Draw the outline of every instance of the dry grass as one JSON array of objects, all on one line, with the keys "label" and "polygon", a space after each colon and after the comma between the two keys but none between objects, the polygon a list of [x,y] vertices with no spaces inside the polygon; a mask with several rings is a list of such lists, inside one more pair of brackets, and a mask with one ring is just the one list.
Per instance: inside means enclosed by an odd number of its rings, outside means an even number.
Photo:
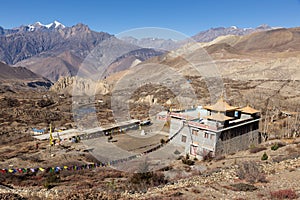
[{"label": "dry grass", "polygon": [[249,151],[251,153],[257,153],[267,149],[266,147],[252,147],[254,148],[250,148]]},{"label": "dry grass", "polygon": [[244,180],[250,183],[252,183],[263,182],[261,183],[267,182],[266,177],[266,175],[259,169],[258,164],[253,161],[247,161],[249,162],[244,162],[240,164],[238,169],[237,172],[237,177],[238,175],[239,179]]},{"label": "dry grass", "polygon": [[296,199],[298,196],[294,190],[290,189],[284,189],[286,190],[282,190],[274,191],[270,192],[270,195],[272,199]]}]

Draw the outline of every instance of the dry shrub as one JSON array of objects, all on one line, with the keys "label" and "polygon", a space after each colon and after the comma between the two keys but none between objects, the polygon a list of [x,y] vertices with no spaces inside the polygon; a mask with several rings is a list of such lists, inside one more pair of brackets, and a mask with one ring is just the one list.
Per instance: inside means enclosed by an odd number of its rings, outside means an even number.
[{"label": "dry shrub", "polygon": [[272,160],[273,162],[277,162],[278,163],[286,160],[298,158],[300,155],[297,153],[293,153],[289,155],[280,155],[272,158]]},{"label": "dry shrub", "polygon": [[195,161],[191,160],[190,159],[189,153],[188,155],[187,153],[185,157],[182,157],[182,163],[183,163],[190,166],[195,164]]},{"label": "dry shrub", "polygon": [[268,182],[266,181],[266,177],[264,173],[260,171],[260,170],[257,164],[253,161],[247,161],[249,162],[244,162],[240,164],[238,169],[237,171],[237,175],[241,180],[245,180],[250,183],[264,182]]},{"label": "dry shrub", "polygon": [[78,200],[95,199],[107,200],[112,199],[120,199],[121,197],[120,193],[113,192],[109,192],[98,190],[82,189],[84,190],[73,190],[68,193],[69,194],[64,195],[63,194],[61,198],[58,199]]},{"label": "dry shrub", "polygon": [[48,174],[47,174],[45,179],[44,186],[46,189],[50,189],[52,188],[60,182],[61,180],[60,176],[56,173],[50,173]]},{"label": "dry shrub", "polygon": [[238,184],[234,184],[230,185],[232,190],[237,191],[249,191],[251,192],[258,189],[253,185],[248,184],[244,183],[236,183]]},{"label": "dry shrub", "polygon": [[198,194],[202,192],[198,189],[196,188],[195,187],[194,189],[193,187],[192,192]]},{"label": "dry shrub", "polygon": [[204,161],[210,162],[213,158],[213,156],[211,152],[207,152],[209,153],[202,153],[203,162]]},{"label": "dry shrub", "polygon": [[214,158],[215,161],[219,161],[225,159],[225,156],[223,155],[219,155]]},{"label": "dry shrub", "polygon": [[157,172],[149,171],[149,167],[150,165],[146,159],[145,162],[141,163],[138,169],[138,173],[135,173],[133,174],[129,177],[127,186],[129,190],[138,191],[147,191],[147,188],[164,184],[166,184],[168,181],[165,177],[163,173],[158,171]]},{"label": "dry shrub", "polygon": [[147,190],[147,188],[160,185],[165,184],[168,182],[165,178],[164,174],[160,172],[144,172],[142,173],[135,173],[130,177],[128,181],[128,185],[127,185],[129,189],[137,191],[143,191]]},{"label": "dry shrub", "polygon": [[43,108],[54,104],[55,102],[51,99],[42,99],[38,101],[37,104],[38,106]]},{"label": "dry shrub", "polygon": [[171,166],[167,166],[162,168],[158,171],[168,171],[173,169],[173,167]]},{"label": "dry shrub", "polygon": [[292,147],[287,147],[285,150],[289,153],[287,154],[291,154],[297,152],[297,149],[296,149]]},{"label": "dry shrub", "polygon": [[6,101],[6,106],[11,107],[16,107],[20,106],[20,101],[19,103],[18,99],[7,97],[6,97],[2,100]]},{"label": "dry shrub", "polygon": [[258,153],[258,152],[268,149],[265,147],[254,147],[248,150],[250,151],[248,152],[253,153]]},{"label": "dry shrub", "polygon": [[284,189],[286,190],[281,190],[270,192],[271,198],[274,199],[296,199],[298,197],[295,191],[291,189]]},{"label": "dry shrub", "polygon": [[182,163],[183,163],[190,166],[195,164],[195,161],[188,159],[182,159]]},{"label": "dry shrub", "polygon": [[19,195],[20,194],[8,193],[0,193],[0,199],[3,200],[27,200],[27,198],[25,198]]}]

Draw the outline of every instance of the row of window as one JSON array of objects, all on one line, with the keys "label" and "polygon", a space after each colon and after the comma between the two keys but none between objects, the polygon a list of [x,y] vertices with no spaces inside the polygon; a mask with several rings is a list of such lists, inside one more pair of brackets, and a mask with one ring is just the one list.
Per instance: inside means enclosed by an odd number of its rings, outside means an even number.
[{"label": "row of window", "polygon": [[205,131],[204,138],[208,138],[207,139],[209,138],[211,140],[215,139],[215,134],[211,134],[206,132]]},{"label": "row of window", "polygon": [[[204,138],[212,140],[216,139],[215,138],[215,134],[207,133],[209,132],[204,132]],[[192,129],[192,133],[193,135],[198,136],[198,133],[199,131],[195,129]],[[183,135],[182,134],[181,141],[185,143],[187,139],[187,136]]]},{"label": "row of window", "polygon": [[[216,134],[210,134],[212,133],[205,132],[204,134],[204,138],[214,139],[215,135]],[[196,136],[198,136],[198,134],[199,130],[195,129],[192,129],[192,134]]]}]

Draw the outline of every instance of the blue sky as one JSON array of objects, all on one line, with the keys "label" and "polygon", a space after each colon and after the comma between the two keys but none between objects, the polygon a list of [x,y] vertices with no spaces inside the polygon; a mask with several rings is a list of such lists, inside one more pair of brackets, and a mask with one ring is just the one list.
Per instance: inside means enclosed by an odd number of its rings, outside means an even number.
[{"label": "blue sky", "polygon": [[183,33],[190,36],[212,27],[229,26],[233,25],[244,28],[249,27],[255,27],[261,24],[268,24],[272,26],[291,27],[300,26],[300,0],[200,0],[111,0],[107,1],[99,0],[87,0],[83,1],[77,0],[70,1],[66,0],[41,0],[37,1],[23,0],[1,0],[0,22],[0,26],[7,28],[17,27],[22,24],[30,24],[39,21],[45,24],[58,20],[67,26],[71,26],[80,22],[86,24],[94,30],[108,32],[112,34],[116,34],[129,29],[144,27],[159,27],[172,29]]}]

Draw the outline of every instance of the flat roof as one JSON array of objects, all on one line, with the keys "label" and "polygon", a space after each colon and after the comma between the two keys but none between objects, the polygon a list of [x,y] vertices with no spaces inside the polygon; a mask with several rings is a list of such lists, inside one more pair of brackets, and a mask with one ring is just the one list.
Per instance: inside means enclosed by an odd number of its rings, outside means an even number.
[{"label": "flat roof", "polygon": [[210,116],[205,116],[204,118],[212,120],[219,121],[223,122],[228,120],[235,119],[233,118],[220,113],[216,113],[218,114],[208,115]]},{"label": "flat roof", "polygon": [[221,132],[226,130],[230,130],[230,129],[242,126],[248,124],[255,122],[260,120],[260,118],[258,119],[253,119],[249,121],[246,121],[242,123],[235,125],[230,126],[225,128],[219,129],[215,128],[217,127],[212,127],[208,125],[203,124],[196,122],[189,121],[189,123],[188,121],[189,126],[194,126],[192,127],[199,128],[205,130],[211,131],[216,133]]},{"label": "flat roof", "polygon": [[[90,134],[94,133],[108,130],[119,127],[131,125],[140,122],[140,120],[132,119],[132,120],[121,122],[109,125],[105,125],[105,126],[88,129],[84,130],[76,129],[71,129],[59,132],[53,132],[52,133],[53,137],[57,137],[57,133],[59,134],[59,135],[62,139],[68,137],[85,134]],[[33,137],[40,140],[44,140],[49,139],[49,133],[45,134],[39,135],[34,135]]]}]

